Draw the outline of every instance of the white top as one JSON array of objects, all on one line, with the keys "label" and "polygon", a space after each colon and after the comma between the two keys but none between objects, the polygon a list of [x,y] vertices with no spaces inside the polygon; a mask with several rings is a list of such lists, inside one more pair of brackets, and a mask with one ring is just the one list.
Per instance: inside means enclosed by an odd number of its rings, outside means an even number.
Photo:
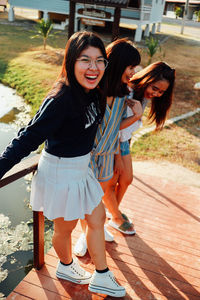
[{"label": "white top", "polygon": [[[142,127],[142,121],[140,118],[139,120],[135,122],[126,128],[120,130],[119,134],[120,142],[124,142],[132,138],[132,133],[141,127]],[[127,108],[127,117],[134,115],[130,107],[128,105]],[[142,107],[144,112],[148,100],[147,99],[143,99]],[[133,98],[133,91],[131,91],[128,98],[130,99]]]}]

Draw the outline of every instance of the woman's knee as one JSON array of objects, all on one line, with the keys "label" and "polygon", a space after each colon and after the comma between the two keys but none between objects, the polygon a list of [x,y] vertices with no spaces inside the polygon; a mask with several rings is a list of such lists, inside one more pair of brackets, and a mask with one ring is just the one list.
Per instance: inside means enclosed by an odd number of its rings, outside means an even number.
[{"label": "woman's knee", "polygon": [[128,175],[127,178],[127,184],[130,185],[132,183],[133,179],[133,173],[132,173]]},{"label": "woman's knee", "polygon": [[101,204],[97,207],[94,210],[91,215],[87,215],[86,217],[86,221],[89,228],[95,230],[103,227],[106,219],[105,209],[103,204],[101,201]]},{"label": "woman's knee", "polygon": [[129,173],[129,174],[124,173],[120,176],[119,180],[119,184],[123,186],[127,186],[127,187],[132,183],[133,179],[133,173]]},{"label": "woman's knee", "polygon": [[105,194],[114,193],[115,193],[116,186],[119,179],[119,175],[118,174],[114,174],[113,176],[108,182],[105,192]]},{"label": "woman's knee", "polygon": [[118,182],[121,182],[122,186],[123,185],[129,186],[132,182],[133,180],[133,176],[132,159],[130,154],[128,155],[122,156],[124,166],[124,170],[123,170],[122,174],[121,174]]},{"label": "woman's knee", "polygon": [[78,221],[79,220],[68,221],[64,221],[64,219],[63,218],[59,218],[54,220],[54,235],[62,237],[63,236],[70,235],[75,227],[76,227],[76,225]]},{"label": "woman's knee", "polygon": [[118,181],[119,175],[115,173],[114,173],[112,178],[105,182],[100,182],[102,188],[105,194],[111,192],[115,191],[115,188]]}]

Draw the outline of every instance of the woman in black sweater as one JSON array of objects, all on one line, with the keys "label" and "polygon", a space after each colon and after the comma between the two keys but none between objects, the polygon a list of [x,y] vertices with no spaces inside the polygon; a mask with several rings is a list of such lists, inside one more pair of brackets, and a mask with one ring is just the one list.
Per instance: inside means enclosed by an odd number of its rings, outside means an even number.
[{"label": "woman in black sweater", "polygon": [[[44,101],[36,114],[26,127],[21,129],[16,137],[0,156],[0,178],[23,158],[39,147],[45,141],[45,146],[38,165],[38,169],[32,180],[31,203],[33,211],[42,211],[45,216],[54,221],[54,233],[52,242],[59,259],[56,276],[80,284],[90,284],[88,289],[92,291],[94,287],[99,286],[99,292],[120,297],[125,295],[125,289],[117,284],[112,273],[108,270],[105,253],[104,230],[105,212],[101,200],[103,193],[99,184],[89,167],[90,153],[92,149],[97,127],[104,114],[105,108],[105,97],[103,96],[105,71],[107,64],[105,48],[100,38],[95,34],[88,32],[77,32],[67,42],[61,73],[56,83]],[[80,267],[77,261],[72,259],[71,240],[71,234],[77,223],[78,219],[86,219],[88,226],[87,238],[89,251],[96,268],[93,276]]]}]

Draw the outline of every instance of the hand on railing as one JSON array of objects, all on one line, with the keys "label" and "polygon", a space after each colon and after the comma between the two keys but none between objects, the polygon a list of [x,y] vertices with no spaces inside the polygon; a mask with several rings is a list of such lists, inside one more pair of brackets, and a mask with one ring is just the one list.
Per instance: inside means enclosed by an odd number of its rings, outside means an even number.
[{"label": "hand on railing", "polygon": [[8,172],[5,175],[0,181],[0,188],[7,185],[12,182],[36,170],[37,168],[38,163],[40,155],[38,154],[37,154],[34,156],[21,161],[20,163],[16,165]]}]

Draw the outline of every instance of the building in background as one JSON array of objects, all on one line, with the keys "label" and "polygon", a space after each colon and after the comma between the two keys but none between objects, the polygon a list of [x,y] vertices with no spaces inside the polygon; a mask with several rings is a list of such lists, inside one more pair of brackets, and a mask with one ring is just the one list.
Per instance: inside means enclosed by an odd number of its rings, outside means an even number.
[{"label": "building in background", "polygon": [[[178,6],[179,7],[184,11],[185,6],[186,2],[186,0],[166,0],[165,2],[164,15],[171,17],[175,17],[175,10]],[[196,15],[194,13],[195,11],[199,11],[200,9],[200,0],[189,0],[188,6],[187,19],[192,20],[192,19],[195,20],[197,19]]]},{"label": "building in background", "polygon": [[[114,18],[114,7],[111,7],[112,3],[116,5],[119,1],[119,5],[126,2],[126,8],[121,8],[120,22],[120,26],[134,29],[135,34],[134,39],[136,42],[141,40],[143,31],[144,29],[144,36],[149,36],[150,31],[153,33],[160,30],[160,23],[161,25],[165,4],[165,0],[99,0],[96,6],[95,1],[84,1],[86,2],[90,2],[89,4],[79,3],[77,1],[75,14],[74,31],[84,28],[86,26],[99,26],[104,27],[107,22],[113,22]],[[68,25],[70,14],[70,1],[68,0],[8,0],[10,6],[8,14],[9,21],[14,21],[14,8],[18,7],[30,9],[36,9],[39,13],[39,17],[43,17],[45,19],[50,18],[55,23],[55,27],[63,29]],[[100,1],[103,5],[99,5]]]}]

